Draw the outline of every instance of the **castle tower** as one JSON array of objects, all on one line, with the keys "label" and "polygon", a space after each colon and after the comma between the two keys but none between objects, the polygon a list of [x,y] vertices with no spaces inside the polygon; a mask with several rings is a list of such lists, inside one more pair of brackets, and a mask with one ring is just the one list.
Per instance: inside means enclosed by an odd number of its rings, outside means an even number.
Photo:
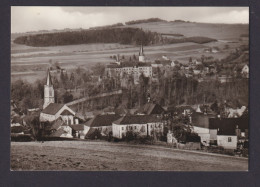
[{"label": "castle tower", "polygon": [[143,45],[141,45],[139,53],[139,62],[145,62],[145,58],[143,50]]},{"label": "castle tower", "polygon": [[50,72],[48,68],[47,77],[47,82],[45,86],[44,84],[44,102],[43,109],[47,107],[50,103],[54,103],[55,102],[54,99],[54,90],[52,82]]}]

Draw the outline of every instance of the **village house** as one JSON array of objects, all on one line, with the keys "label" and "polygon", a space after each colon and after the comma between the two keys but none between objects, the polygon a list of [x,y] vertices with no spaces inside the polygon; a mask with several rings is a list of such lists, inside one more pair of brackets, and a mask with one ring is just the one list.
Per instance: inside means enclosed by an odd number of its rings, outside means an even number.
[{"label": "village house", "polygon": [[242,76],[246,78],[249,78],[249,66],[246,64],[245,64],[242,69],[241,72]]},{"label": "village house", "polygon": [[227,149],[236,149],[236,146],[238,139],[242,137],[246,139],[248,138],[248,128],[249,126],[247,117],[233,118],[216,118],[216,116],[207,114],[199,113],[193,113],[191,117],[192,130],[196,133],[201,137],[201,142],[206,146],[210,144],[215,142],[219,146],[221,146]]},{"label": "village house", "polygon": [[[81,133],[84,135],[84,139],[87,134],[90,135],[91,133],[89,132],[94,132],[93,129],[95,129],[99,130],[102,136],[108,136],[109,132],[112,132],[112,122],[115,121],[121,117],[121,116],[115,114],[109,115],[111,114],[107,114],[103,115],[98,115],[91,119],[82,125],[84,125],[84,129]],[[81,138],[83,137],[81,136],[80,136]]]},{"label": "village house", "polygon": [[45,130],[49,136],[50,137],[61,137],[72,138],[72,128],[64,122],[62,118],[60,116],[59,118],[51,122],[50,121],[50,126],[48,126]]},{"label": "village house", "polygon": [[113,137],[121,139],[125,136],[128,131],[132,131],[140,136],[152,136],[154,132],[161,133],[163,132],[163,127],[164,125],[161,119],[153,115],[131,115],[127,116],[124,116],[117,120],[112,123],[112,129]]}]

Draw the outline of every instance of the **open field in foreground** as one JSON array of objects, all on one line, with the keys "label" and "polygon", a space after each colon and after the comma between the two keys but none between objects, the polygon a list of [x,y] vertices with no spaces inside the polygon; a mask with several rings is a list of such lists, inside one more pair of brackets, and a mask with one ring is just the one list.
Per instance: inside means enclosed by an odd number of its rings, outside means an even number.
[{"label": "open field in foreground", "polygon": [[165,170],[170,171],[243,171],[248,170],[248,160],[244,158],[239,158],[227,156],[217,155],[192,151],[177,150],[175,149],[155,146],[139,145],[132,145],[117,143],[85,141],[67,141],[57,142],[46,142],[42,143],[36,142],[11,142],[11,170],[75,170],[98,171],[146,171],[161,171]]}]

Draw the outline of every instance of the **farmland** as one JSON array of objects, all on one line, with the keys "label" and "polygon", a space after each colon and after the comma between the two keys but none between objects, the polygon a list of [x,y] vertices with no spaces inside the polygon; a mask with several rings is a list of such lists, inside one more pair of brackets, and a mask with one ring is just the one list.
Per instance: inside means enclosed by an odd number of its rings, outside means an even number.
[{"label": "farmland", "polygon": [[165,171],[243,171],[248,170],[248,159],[202,153],[191,151],[186,151],[154,146],[148,146],[132,145],[115,143],[91,141],[84,141],[80,142],[72,141],[64,141],[62,142],[46,142],[42,143],[38,142],[11,142],[11,170],[74,170],[97,171],[103,170],[112,171]]}]

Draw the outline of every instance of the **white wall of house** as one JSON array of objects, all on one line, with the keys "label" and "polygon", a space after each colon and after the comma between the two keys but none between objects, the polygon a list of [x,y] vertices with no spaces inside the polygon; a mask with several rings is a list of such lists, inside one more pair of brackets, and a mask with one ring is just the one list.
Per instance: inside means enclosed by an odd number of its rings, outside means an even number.
[{"label": "white wall of house", "polygon": [[225,148],[226,149],[236,149],[237,147],[237,136],[229,135],[217,135],[217,142],[218,146],[221,146]]},{"label": "white wall of house", "polygon": [[195,126],[193,126],[193,132],[197,133],[198,135],[199,137],[200,135],[201,141],[201,142],[205,144],[209,144],[210,140],[210,129],[206,128],[199,127]]},{"label": "white wall of house", "polygon": [[211,129],[209,130],[210,134],[210,140],[217,140],[217,129]]},{"label": "white wall of house", "polygon": [[139,134],[141,136],[152,135],[151,131],[159,132],[163,132],[163,123],[157,123],[139,124],[130,124],[126,125],[114,124],[113,122],[112,127],[112,129],[113,137],[120,138],[122,138],[124,134],[125,136],[127,131],[132,131]]}]

